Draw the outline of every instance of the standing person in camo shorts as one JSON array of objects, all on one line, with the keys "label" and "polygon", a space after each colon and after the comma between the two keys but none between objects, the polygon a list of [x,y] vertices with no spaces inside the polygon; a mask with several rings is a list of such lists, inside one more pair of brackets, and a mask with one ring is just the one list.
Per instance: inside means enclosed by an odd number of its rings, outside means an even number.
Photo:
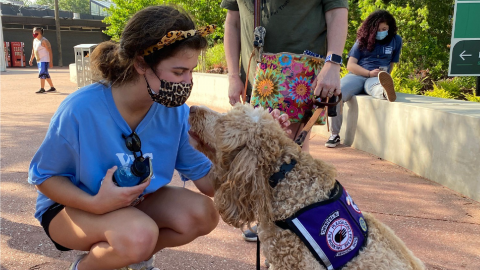
[{"label": "standing person in camo shorts", "polygon": [[[320,0],[310,1],[304,0],[300,1],[280,0],[262,0],[261,21],[267,32],[265,40],[264,50],[271,53],[288,52],[300,54],[305,50],[309,50],[320,55],[341,57],[347,36],[348,22],[348,0]],[[247,89],[247,100],[251,93],[251,84],[254,80],[254,72],[247,74],[250,56],[253,49],[254,15],[255,1],[247,0],[222,0],[221,7],[227,9],[225,28],[225,50],[229,75],[229,99],[232,106],[239,101],[245,86],[246,77],[250,77]],[[316,79],[315,95],[332,97],[341,94],[340,79],[340,64],[329,60],[319,73]],[[243,236],[246,241],[257,241],[256,226],[252,226],[253,231],[249,230],[243,231]],[[294,140],[295,132],[304,127],[297,123],[292,123],[289,127],[291,132],[289,136]],[[302,148],[304,152],[309,152],[309,134]],[[250,64],[250,71],[255,70],[257,62],[253,60]]]},{"label": "standing person in camo shorts", "polygon": [[[41,87],[36,93],[56,92],[56,90],[49,74],[48,69],[53,67],[53,55],[50,42],[43,36],[43,28],[39,27],[35,27],[33,30],[33,38],[34,36],[32,52],[29,63],[31,67],[35,55],[35,57],[39,71],[39,75]],[[50,87],[49,91],[44,89],[45,83],[46,79]]]}]

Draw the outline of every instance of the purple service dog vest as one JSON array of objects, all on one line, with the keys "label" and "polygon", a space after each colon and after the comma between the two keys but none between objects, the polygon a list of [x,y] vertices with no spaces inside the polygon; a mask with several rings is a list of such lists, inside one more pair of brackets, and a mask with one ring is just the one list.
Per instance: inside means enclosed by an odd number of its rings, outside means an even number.
[{"label": "purple service dog vest", "polygon": [[340,269],[358,254],[360,249],[367,244],[367,236],[368,230],[366,222],[360,210],[355,204],[352,199],[342,185],[337,181],[328,200],[316,203],[303,208],[290,217],[284,220],[275,222],[280,228],[292,230],[305,244],[319,262],[329,270],[333,270]]}]

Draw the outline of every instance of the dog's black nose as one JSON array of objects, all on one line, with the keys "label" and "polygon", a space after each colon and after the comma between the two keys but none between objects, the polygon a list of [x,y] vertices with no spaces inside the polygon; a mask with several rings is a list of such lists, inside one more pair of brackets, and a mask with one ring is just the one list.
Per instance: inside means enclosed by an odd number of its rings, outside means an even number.
[{"label": "dog's black nose", "polygon": [[197,106],[191,106],[190,109],[190,114],[191,114],[195,113],[198,108]]}]

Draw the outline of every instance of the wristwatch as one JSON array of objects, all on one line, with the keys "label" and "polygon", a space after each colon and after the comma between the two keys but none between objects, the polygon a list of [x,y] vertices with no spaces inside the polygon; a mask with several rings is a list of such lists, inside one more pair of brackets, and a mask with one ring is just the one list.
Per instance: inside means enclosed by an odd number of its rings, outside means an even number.
[{"label": "wristwatch", "polygon": [[331,62],[335,64],[341,65],[342,63],[342,57],[339,55],[333,54],[326,56],[325,62]]}]

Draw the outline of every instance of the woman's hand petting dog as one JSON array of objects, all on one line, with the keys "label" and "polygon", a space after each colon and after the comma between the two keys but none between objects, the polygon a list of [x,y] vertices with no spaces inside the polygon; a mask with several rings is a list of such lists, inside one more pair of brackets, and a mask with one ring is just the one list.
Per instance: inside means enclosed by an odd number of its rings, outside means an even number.
[{"label": "woman's hand petting dog", "polygon": [[272,117],[278,122],[284,131],[288,134],[290,134],[292,131],[289,129],[288,128],[290,124],[289,118],[287,114],[281,114],[280,110],[276,109],[274,109],[271,113]]}]

